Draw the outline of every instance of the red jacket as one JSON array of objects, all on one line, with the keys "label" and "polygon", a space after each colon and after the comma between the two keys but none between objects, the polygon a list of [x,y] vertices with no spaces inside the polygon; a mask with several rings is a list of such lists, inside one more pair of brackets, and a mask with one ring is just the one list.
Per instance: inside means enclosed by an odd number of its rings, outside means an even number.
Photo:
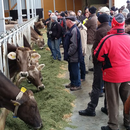
[{"label": "red jacket", "polygon": [[130,36],[125,33],[124,32],[124,27],[115,27],[110,30],[109,35],[105,36],[100,42],[96,49],[94,50],[94,54],[97,58],[98,60],[103,62],[103,80],[108,82],[117,83],[125,82],[130,81]]}]

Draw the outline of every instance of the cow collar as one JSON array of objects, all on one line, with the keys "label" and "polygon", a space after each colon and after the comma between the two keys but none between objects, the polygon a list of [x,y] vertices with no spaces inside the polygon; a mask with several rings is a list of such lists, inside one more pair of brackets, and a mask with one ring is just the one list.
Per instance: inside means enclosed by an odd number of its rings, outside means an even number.
[{"label": "cow collar", "polygon": [[[18,94],[16,98],[16,102],[18,100],[22,100],[21,99],[23,95],[26,91],[26,88],[22,87],[20,92]],[[13,115],[13,118],[17,118],[17,114],[19,107],[21,104],[14,104],[15,107]]]}]

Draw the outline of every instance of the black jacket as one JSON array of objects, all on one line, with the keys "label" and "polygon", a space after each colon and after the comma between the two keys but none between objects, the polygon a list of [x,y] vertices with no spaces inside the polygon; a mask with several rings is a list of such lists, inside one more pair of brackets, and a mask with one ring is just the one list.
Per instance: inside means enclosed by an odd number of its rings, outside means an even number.
[{"label": "black jacket", "polygon": [[62,29],[61,25],[57,22],[52,22],[50,32],[52,41],[53,40],[56,38],[59,39],[62,35]]}]

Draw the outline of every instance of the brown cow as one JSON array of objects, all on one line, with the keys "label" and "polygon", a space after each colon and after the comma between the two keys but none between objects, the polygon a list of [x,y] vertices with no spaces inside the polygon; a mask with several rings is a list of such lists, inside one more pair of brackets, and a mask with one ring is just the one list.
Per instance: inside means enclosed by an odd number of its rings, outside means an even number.
[{"label": "brown cow", "polygon": [[34,22],[35,27],[38,29],[43,29],[45,26],[43,22],[42,21],[41,19],[40,21],[36,22]]},{"label": "brown cow", "polygon": [[44,45],[45,45],[43,37],[37,34],[37,32],[31,27],[30,26],[31,30],[31,40],[35,41],[39,48],[42,49],[43,49]]},{"label": "brown cow", "polygon": [[34,100],[33,92],[29,90],[26,91],[25,89],[21,90],[16,86],[8,79],[4,76],[2,72],[0,71],[0,103],[0,108],[5,108],[15,113],[13,114],[18,117],[26,123],[30,125],[36,129],[38,129],[42,127],[42,122],[37,105],[35,98]]},{"label": "brown cow", "polygon": [[[27,79],[36,86],[38,90],[43,90],[45,87],[43,83],[42,85],[41,78],[42,78],[41,75],[41,71],[44,67],[45,65],[44,64],[40,64],[40,65],[36,67],[35,65],[32,65],[28,67],[28,75]],[[26,79],[25,77],[20,77],[17,82],[16,84],[18,87],[21,82],[22,81]]]}]

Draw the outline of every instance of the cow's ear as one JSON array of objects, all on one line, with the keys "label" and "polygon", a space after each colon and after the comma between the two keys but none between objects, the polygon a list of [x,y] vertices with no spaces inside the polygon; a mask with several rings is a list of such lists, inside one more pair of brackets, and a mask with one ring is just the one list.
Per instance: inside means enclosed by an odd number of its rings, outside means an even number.
[{"label": "cow's ear", "polygon": [[45,64],[41,64],[36,68],[40,71],[45,67]]},{"label": "cow's ear", "polygon": [[12,60],[16,60],[16,53],[14,52],[10,52],[7,56],[8,58]]},{"label": "cow's ear", "polygon": [[31,56],[31,58],[37,60],[41,58],[41,55],[37,53],[32,53]]},{"label": "cow's ear", "polygon": [[16,106],[20,106],[21,105],[18,101],[12,100],[10,101]]}]

